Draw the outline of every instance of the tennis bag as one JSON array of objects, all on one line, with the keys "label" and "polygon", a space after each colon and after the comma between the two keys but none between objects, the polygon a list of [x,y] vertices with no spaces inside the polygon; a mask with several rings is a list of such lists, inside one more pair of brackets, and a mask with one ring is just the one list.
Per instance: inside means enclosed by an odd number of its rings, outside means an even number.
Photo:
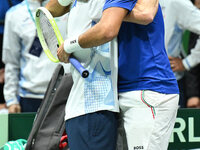
[{"label": "tennis bag", "polygon": [[[65,123],[64,119],[65,111],[65,105],[67,101],[73,83],[72,79],[71,74],[64,74],[64,70],[63,66],[59,64],[55,70],[47,89],[43,100],[36,114],[32,129],[28,138],[27,143],[25,150],[57,150],[64,149],[58,146],[62,146],[62,143],[60,143],[61,138],[63,138],[63,134],[65,131]],[[67,150],[67,147],[63,148]]]}]

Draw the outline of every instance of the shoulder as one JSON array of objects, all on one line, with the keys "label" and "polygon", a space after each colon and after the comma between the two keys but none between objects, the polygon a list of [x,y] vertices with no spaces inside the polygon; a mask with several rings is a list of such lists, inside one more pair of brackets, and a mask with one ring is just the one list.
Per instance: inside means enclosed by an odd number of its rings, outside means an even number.
[{"label": "shoulder", "polygon": [[133,9],[137,1],[138,0],[125,0],[127,1],[123,0],[106,0],[106,2],[104,6],[104,10],[111,7],[118,7],[122,8],[127,9],[130,11]]},{"label": "shoulder", "polygon": [[10,22],[15,22],[15,24],[21,22],[21,20],[25,20],[23,19],[27,17],[27,13],[28,13],[25,1],[22,2],[16,5],[11,7],[6,13],[6,20]]},{"label": "shoulder", "polygon": [[169,2],[171,7],[178,9],[186,9],[190,7],[194,7],[191,1],[189,0],[170,0],[170,2]]},{"label": "shoulder", "polygon": [[11,7],[11,8],[8,9],[7,14],[11,15],[14,14],[12,15],[16,14],[14,15],[19,15],[23,14],[25,9],[26,9],[26,5],[25,1],[22,2],[16,5]]},{"label": "shoulder", "polygon": [[91,19],[92,17],[92,20],[99,20],[101,18],[104,4],[105,4],[105,0],[90,0],[89,5],[89,14]]}]

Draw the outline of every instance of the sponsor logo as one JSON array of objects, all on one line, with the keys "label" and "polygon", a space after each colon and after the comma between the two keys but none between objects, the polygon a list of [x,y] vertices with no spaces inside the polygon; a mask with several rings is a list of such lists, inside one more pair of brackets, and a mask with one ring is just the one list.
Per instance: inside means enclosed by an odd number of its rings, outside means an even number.
[{"label": "sponsor logo", "polygon": [[134,146],[134,149],[132,150],[143,150],[145,148],[142,146]]},{"label": "sponsor logo", "polygon": [[75,44],[76,42],[76,40],[72,40],[71,42],[70,40],[70,44]]}]

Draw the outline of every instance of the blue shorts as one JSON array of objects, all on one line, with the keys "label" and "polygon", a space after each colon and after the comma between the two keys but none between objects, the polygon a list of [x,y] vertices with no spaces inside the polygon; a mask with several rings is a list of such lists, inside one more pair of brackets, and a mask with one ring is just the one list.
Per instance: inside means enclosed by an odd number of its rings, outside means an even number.
[{"label": "blue shorts", "polygon": [[21,112],[37,112],[38,108],[39,108],[42,101],[42,99],[30,98],[26,98],[20,97],[20,102],[19,100],[21,108]]},{"label": "blue shorts", "polygon": [[68,142],[70,150],[116,150],[117,132],[118,123],[117,122],[117,117],[116,113],[108,111],[100,111],[98,112],[92,113],[77,117],[66,121],[66,130],[68,137]]}]

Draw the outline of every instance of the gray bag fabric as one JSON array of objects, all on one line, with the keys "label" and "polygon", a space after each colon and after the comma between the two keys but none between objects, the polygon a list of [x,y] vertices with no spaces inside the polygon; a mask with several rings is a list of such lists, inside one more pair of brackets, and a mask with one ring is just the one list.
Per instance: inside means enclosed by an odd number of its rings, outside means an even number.
[{"label": "gray bag fabric", "polygon": [[64,74],[64,69],[62,65],[58,65],[58,66],[55,70],[53,75],[48,86],[45,96],[37,113],[34,121],[32,129],[28,138],[27,143],[25,150],[59,150],[59,146],[60,140],[65,130],[65,123],[64,119],[65,111],[65,105],[67,101],[71,88],[73,84],[71,74]]}]

